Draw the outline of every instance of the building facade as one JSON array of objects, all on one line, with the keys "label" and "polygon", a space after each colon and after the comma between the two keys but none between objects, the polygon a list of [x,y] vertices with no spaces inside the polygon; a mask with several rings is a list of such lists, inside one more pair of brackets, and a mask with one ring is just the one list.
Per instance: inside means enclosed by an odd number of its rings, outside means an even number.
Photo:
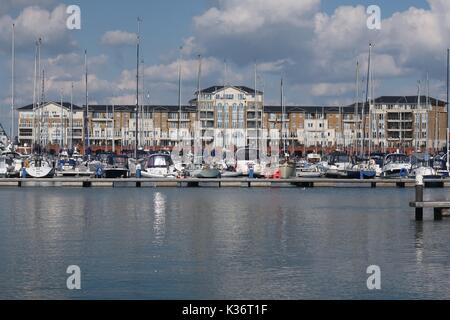
[{"label": "building facade", "polygon": [[[447,123],[446,103],[433,98],[411,96],[399,97],[391,96],[378,98],[367,104],[360,103],[344,106],[285,106],[283,115],[281,106],[265,106],[263,93],[243,86],[215,86],[197,92],[188,105],[147,105],[139,107],[138,142],[143,149],[150,150],[171,148],[182,141],[192,145],[198,138],[205,144],[231,149],[245,146],[264,147],[289,146],[291,151],[300,151],[328,149],[358,150],[381,151],[410,148],[415,149],[442,150],[446,145]],[[81,147],[87,144],[93,149],[114,150],[130,150],[134,148],[136,140],[136,106],[90,105],[87,111],[87,127],[83,129],[84,117],[84,108],[66,103],[61,104],[50,102],[33,111],[32,105],[19,108],[19,144],[30,145],[38,141],[43,145],[63,145],[68,148],[72,144]]]}]

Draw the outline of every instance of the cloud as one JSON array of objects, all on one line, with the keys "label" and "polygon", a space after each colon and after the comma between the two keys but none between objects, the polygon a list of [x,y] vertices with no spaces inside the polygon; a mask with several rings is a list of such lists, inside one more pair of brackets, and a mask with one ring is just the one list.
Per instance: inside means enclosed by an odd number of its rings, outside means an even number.
[{"label": "cloud", "polygon": [[210,36],[220,35],[241,34],[246,34],[255,32],[264,27],[281,24],[288,24],[294,27],[304,26],[307,15],[317,10],[320,4],[320,0],[280,0],[276,1],[268,0],[219,0],[219,8],[215,7],[211,8],[201,15],[193,18],[197,30],[215,31]]},{"label": "cloud", "polygon": [[34,51],[33,45],[38,38],[42,38],[42,43],[47,53],[62,52],[70,52],[76,48],[76,43],[71,36],[69,31],[66,27],[66,21],[67,17],[65,5],[58,5],[52,11],[36,6],[25,7],[16,18],[6,15],[0,17],[0,51],[9,52],[11,46],[12,24],[15,23],[16,45],[17,52],[28,51]]},{"label": "cloud", "polygon": [[101,43],[104,45],[113,46],[128,46],[135,45],[137,41],[137,35],[134,33],[132,33],[124,31],[117,30],[115,31],[109,31],[104,34],[101,39]]},{"label": "cloud", "polygon": [[1,1],[0,12],[0,16],[8,13],[12,10],[19,9],[33,5],[37,6],[38,5],[41,7],[46,7],[54,3],[56,1],[52,0],[3,0]]}]

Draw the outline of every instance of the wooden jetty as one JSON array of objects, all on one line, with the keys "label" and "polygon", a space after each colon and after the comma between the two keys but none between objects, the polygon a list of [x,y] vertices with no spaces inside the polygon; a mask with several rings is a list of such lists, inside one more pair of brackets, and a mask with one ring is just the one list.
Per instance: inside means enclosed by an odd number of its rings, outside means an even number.
[{"label": "wooden jetty", "polygon": [[[135,187],[139,188],[150,187],[184,187],[188,188],[197,187],[214,187],[218,188],[227,187],[243,187],[250,188],[254,187],[277,188],[312,188],[316,187],[325,188],[414,188],[416,184],[414,179],[385,179],[363,180],[315,178],[273,179],[224,178],[218,179],[200,179],[196,178],[174,179],[154,179],[138,178],[116,179],[99,179],[91,178],[76,177],[72,178],[62,178],[36,179],[28,178],[24,179],[14,178],[0,179],[0,187],[82,187],[86,188],[105,187]],[[435,180],[428,180],[424,183],[424,187],[429,188],[450,188],[450,179],[437,179]]]},{"label": "wooden jetty", "polygon": [[443,216],[448,214],[450,211],[450,201],[424,201],[423,197],[423,193],[425,185],[424,181],[422,177],[417,177],[415,184],[415,201],[410,202],[410,207],[415,208],[415,217],[416,221],[423,221],[423,216],[424,208],[433,208],[434,212],[434,220],[439,221],[437,220],[442,220]]}]

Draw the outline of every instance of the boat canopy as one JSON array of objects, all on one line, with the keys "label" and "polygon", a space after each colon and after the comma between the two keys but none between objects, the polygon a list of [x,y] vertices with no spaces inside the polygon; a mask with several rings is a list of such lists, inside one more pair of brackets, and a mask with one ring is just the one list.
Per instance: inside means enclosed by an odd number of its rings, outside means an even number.
[{"label": "boat canopy", "polygon": [[387,155],[385,160],[385,164],[392,163],[409,163],[410,161],[409,157],[408,156],[404,154],[397,153],[395,154],[391,154]]},{"label": "boat canopy", "polygon": [[147,163],[147,168],[165,168],[173,165],[173,162],[169,154],[156,154],[156,155],[152,155],[148,158]]}]

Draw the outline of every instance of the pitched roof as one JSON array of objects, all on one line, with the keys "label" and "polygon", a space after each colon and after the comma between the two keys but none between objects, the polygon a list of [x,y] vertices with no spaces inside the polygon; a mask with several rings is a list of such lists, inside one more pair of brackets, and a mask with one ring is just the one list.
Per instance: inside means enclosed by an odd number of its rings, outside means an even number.
[{"label": "pitched roof", "polygon": [[[248,86],[213,86],[203,89],[201,89],[201,93],[213,94],[214,93],[222,90],[225,88],[234,88],[249,94],[254,94],[255,90],[255,89],[247,87]],[[263,94],[263,92],[258,90],[256,90],[257,94]],[[197,91],[194,93],[197,94]]]},{"label": "pitched roof", "polygon": [[[177,105],[144,105],[143,107],[150,110],[151,112],[155,111],[159,111],[178,112],[180,107]],[[104,112],[108,111],[112,112],[113,105],[89,105],[89,112]],[[136,107],[135,105],[114,105],[114,110],[118,112],[134,112]],[[187,105],[182,105],[180,109],[184,112],[197,110],[195,106],[194,107]]]},{"label": "pitched roof", "polygon": [[[33,104],[30,104],[22,107],[18,107],[17,110],[24,111],[33,110]],[[70,102],[63,102],[63,107],[67,109],[68,110],[70,110],[71,104]],[[49,104],[54,104],[60,106],[61,104],[61,103],[49,101],[50,102],[44,102],[44,104],[42,105],[46,106]],[[83,108],[77,105],[73,104],[73,110],[78,111],[83,109]]]}]

